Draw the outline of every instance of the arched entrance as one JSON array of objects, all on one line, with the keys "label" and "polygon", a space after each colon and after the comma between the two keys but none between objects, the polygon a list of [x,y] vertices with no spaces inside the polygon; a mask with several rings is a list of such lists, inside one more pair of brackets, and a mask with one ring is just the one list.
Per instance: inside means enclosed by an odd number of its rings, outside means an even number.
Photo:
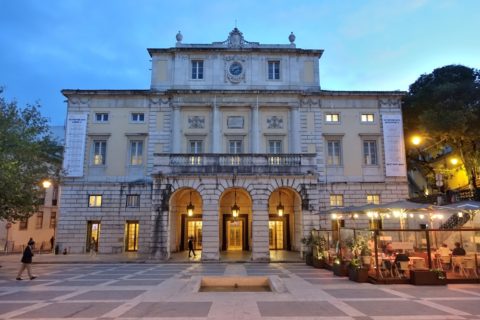
[{"label": "arched entrance", "polygon": [[251,240],[252,220],[252,201],[249,194],[245,189],[232,187],[226,190],[220,198],[219,204],[219,229],[220,251],[227,251],[236,252],[243,251],[249,251],[252,246]]},{"label": "arched entrance", "polygon": [[202,201],[201,195],[194,189],[190,188],[182,188],[174,193],[171,198],[170,203],[170,251],[173,252],[188,250],[188,241],[189,237],[193,237],[194,249],[197,251],[201,251],[203,242]]},{"label": "arched entrance", "polygon": [[300,248],[300,240],[302,236],[301,199],[297,191],[286,187],[282,187],[274,190],[271,195],[268,202],[269,222],[269,250],[285,250],[298,251]]}]

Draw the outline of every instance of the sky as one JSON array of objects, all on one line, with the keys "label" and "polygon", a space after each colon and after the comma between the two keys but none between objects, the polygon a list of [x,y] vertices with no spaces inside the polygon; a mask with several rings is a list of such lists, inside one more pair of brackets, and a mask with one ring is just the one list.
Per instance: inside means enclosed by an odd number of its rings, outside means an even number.
[{"label": "sky", "polygon": [[61,93],[61,89],[148,89],[150,85],[150,58],[146,48],[169,48],[175,46],[175,36],[179,30],[183,35],[183,43],[208,43],[226,40],[229,33],[236,25],[243,34],[245,40],[265,44],[287,44],[290,32],[296,34],[296,48],[325,50],[320,62],[320,83],[323,90],[387,90],[406,90],[421,74],[430,73],[436,68],[451,64],[460,64],[476,69],[480,68],[480,1],[476,0],[271,0],[202,1],[184,0],[0,0],[0,87],[4,87],[4,96],[8,101],[16,100],[20,107],[38,102],[41,106],[41,113],[53,125],[63,125],[66,117],[65,97]]}]

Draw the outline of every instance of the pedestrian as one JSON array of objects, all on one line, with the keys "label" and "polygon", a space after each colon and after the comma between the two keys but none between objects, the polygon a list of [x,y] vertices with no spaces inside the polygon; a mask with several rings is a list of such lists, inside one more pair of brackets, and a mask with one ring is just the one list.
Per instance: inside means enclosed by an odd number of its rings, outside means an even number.
[{"label": "pedestrian", "polygon": [[50,239],[51,249],[52,253],[54,249],[54,245],[55,239],[53,235]]},{"label": "pedestrian", "polygon": [[90,242],[90,255],[92,256],[96,255],[96,241],[94,237],[92,235]]},{"label": "pedestrian", "polygon": [[189,240],[188,241],[189,257],[191,257],[191,253],[193,253],[194,258],[196,255],[194,249],[194,245],[193,236],[190,236]]},{"label": "pedestrian", "polygon": [[33,247],[35,243],[31,237],[24,251],[21,259],[22,265],[17,275],[16,280],[23,280],[21,277],[24,270],[27,269],[28,277],[29,275],[31,281],[37,277],[32,274],[31,266],[32,260],[33,255],[34,257],[33,251]]}]

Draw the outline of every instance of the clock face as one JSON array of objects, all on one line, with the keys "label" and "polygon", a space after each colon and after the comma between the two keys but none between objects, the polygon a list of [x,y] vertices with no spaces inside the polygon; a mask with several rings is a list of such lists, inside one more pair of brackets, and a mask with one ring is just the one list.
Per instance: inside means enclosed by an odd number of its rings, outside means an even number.
[{"label": "clock face", "polygon": [[229,72],[231,75],[238,76],[242,73],[243,68],[241,63],[237,62],[233,62],[230,66],[229,68]]}]

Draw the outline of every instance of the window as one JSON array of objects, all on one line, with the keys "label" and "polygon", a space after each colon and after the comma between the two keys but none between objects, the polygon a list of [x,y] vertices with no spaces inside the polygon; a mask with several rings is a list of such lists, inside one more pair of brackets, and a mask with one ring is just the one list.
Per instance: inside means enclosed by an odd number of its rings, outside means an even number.
[{"label": "window", "polygon": [[341,207],[344,205],[343,196],[344,195],[338,194],[333,194],[331,195],[330,196],[330,206],[333,207]]},{"label": "window", "polygon": [[140,207],[140,195],[127,195],[126,202],[126,207]]},{"label": "window", "polygon": [[361,122],[369,123],[373,123],[374,121],[374,114],[361,114]]},{"label": "window", "polygon": [[19,225],[19,230],[27,230],[28,226],[28,218],[23,218],[25,219],[20,220]]},{"label": "window", "polygon": [[109,116],[109,114],[107,113],[95,113],[95,122],[108,122]]},{"label": "window", "polygon": [[38,212],[36,216],[36,229],[41,229],[43,225],[43,212]]},{"label": "window", "polygon": [[367,195],[367,204],[376,204],[376,205],[380,204],[380,195],[376,194],[371,194]]},{"label": "window", "polygon": [[136,123],[143,123],[145,121],[145,117],[144,113],[132,113],[131,116],[131,122]]},{"label": "window", "polygon": [[364,164],[367,165],[376,165],[378,164],[377,159],[377,154],[376,141],[364,141],[363,143],[364,157]]},{"label": "window", "polygon": [[279,80],[280,78],[280,61],[268,61],[268,79],[271,80]]},{"label": "window", "polygon": [[102,203],[102,195],[90,195],[89,198],[89,207],[101,207]]},{"label": "window", "polygon": [[340,141],[336,140],[330,140],[332,141],[327,141],[327,165],[336,166],[342,165],[341,164],[341,145]]},{"label": "window", "polygon": [[130,165],[142,165],[143,161],[143,141],[130,141]]},{"label": "window", "polygon": [[54,229],[56,226],[56,212],[51,212],[50,216],[50,220],[49,227],[50,228]]},{"label": "window", "polygon": [[198,80],[203,79],[203,60],[192,60],[192,79],[194,79]]},{"label": "window", "polygon": [[93,165],[105,165],[106,159],[106,141],[100,140],[96,140],[94,141],[93,142],[93,162],[92,160]]},{"label": "window", "polygon": [[189,143],[189,153],[193,153],[197,154],[199,153],[203,153],[203,141],[201,140],[190,140]]},{"label": "window", "polygon": [[230,140],[229,143],[229,153],[232,154],[237,154],[242,153],[242,141],[240,140]]},{"label": "window", "polygon": [[280,154],[282,151],[282,141],[280,140],[269,140],[268,143],[268,152],[272,154]]},{"label": "window", "polygon": [[338,123],[340,120],[340,115],[338,114],[325,114],[325,122],[334,123]]}]

